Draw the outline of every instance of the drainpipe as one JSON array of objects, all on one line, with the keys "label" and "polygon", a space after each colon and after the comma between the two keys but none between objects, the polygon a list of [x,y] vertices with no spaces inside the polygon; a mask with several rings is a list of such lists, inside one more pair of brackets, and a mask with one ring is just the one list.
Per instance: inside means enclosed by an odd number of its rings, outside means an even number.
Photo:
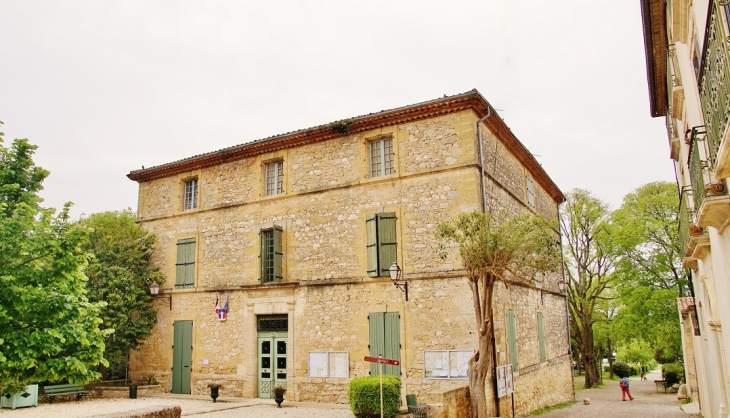
[{"label": "drainpipe", "polygon": [[486,198],[486,194],[484,176],[484,166],[483,168],[484,160],[483,153],[482,136],[480,126],[482,122],[491,116],[491,108],[488,104],[487,109],[487,114],[478,121],[476,126],[478,135],[478,143],[480,162],[480,182],[482,198],[482,205],[483,213],[487,213]]},{"label": "drainpipe", "polygon": [[[483,147],[481,130],[480,126],[482,122],[491,116],[491,108],[488,104],[487,109],[487,114],[477,122],[476,126],[478,137],[478,143],[480,162],[480,183],[482,199],[482,205],[483,213],[487,214],[484,166]],[[496,369],[497,365],[496,346],[496,341],[494,333],[494,319],[492,314],[490,312],[490,326],[492,330],[491,334],[492,334],[491,342],[492,346],[493,376],[493,387],[495,403],[495,408],[496,416],[500,416],[500,403],[498,395],[497,380],[497,373]]]}]

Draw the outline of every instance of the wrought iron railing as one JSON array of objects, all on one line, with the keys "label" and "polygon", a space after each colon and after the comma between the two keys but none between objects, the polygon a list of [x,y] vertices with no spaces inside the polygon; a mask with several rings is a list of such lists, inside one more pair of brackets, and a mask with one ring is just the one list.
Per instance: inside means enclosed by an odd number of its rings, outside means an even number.
[{"label": "wrought iron railing", "polygon": [[724,14],[728,13],[728,6],[720,3],[729,3],[724,0],[711,1],[711,8],[706,28],[704,50],[702,56],[699,83],[700,97],[707,131],[709,159],[715,161],[730,115],[730,64],[727,44],[728,30]]},{"label": "wrought iron railing", "polygon": [[690,174],[690,178],[693,192],[694,208],[700,208],[706,196],[704,171],[707,167],[707,164],[700,153],[700,149],[706,142],[706,136],[703,127],[695,127],[692,130],[688,161],[688,165]]},{"label": "wrought iron railing", "polygon": [[686,186],[682,188],[680,199],[679,218],[679,236],[681,253],[683,257],[687,254],[685,253],[690,233],[690,227],[694,222],[694,217],[690,202],[692,191],[691,187]]},{"label": "wrought iron railing", "polygon": [[666,124],[667,134],[671,143],[673,141],[678,139],[676,128],[675,129],[673,114],[671,106],[667,107]]},{"label": "wrought iron railing", "polygon": [[682,82],[681,77],[679,72],[679,68],[675,45],[674,44],[667,46],[667,75],[668,75],[666,79],[667,83],[667,89],[668,95],[671,100],[673,90],[678,87],[682,87]]}]

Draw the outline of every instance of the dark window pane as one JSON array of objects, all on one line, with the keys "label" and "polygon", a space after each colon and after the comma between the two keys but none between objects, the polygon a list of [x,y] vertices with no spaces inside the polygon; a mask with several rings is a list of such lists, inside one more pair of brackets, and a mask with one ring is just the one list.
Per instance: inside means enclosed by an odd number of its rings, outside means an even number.
[{"label": "dark window pane", "polygon": [[270,368],[271,366],[271,361],[269,357],[262,357],[262,368]]},{"label": "dark window pane", "polygon": [[286,341],[277,341],[277,354],[286,354]]},{"label": "dark window pane", "polygon": [[282,380],[286,379],[286,373],[277,373],[277,379],[281,379]]},{"label": "dark window pane", "polygon": [[270,379],[271,375],[271,373],[267,372],[265,372],[261,374],[262,379],[263,378]]},{"label": "dark window pane", "polygon": [[261,350],[262,354],[270,354],[271,352],[271,342],[269,341],[265,341],[262,343]]},{"label": "dark window pane", "polygon": [[287,365],[286,357],[281,357],[277,358],[277,368],[280,369],[286,369],[286,363]]}]

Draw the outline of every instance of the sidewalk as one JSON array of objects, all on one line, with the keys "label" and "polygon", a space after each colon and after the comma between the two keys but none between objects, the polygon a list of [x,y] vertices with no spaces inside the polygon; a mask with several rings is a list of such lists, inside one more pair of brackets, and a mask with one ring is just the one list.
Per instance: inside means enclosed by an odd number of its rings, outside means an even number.
[{"label": "sidewalk", "polygon": [[[618,381],[605,380],[603,387],[592,389],[584,389],[576,391],[577,404],[567,408],[550,412],[540,416],[546,418],[580,418],[584,417],[605,418],[623,418],[630,417],[653,418],[700,418],[699,413],[686,413],[681,409],[676,393],[666,393],[661,389],[657,392],[654,380],[661,380],[661,370],[654,370],[646,375],[647,380],[642,381],[637,377],[630,378],[630,391],[635,400],[622,401],[622,394]],[[591,401],[590,405],[583,405],[584,398],[589,398]],[[582,384],[582,377],[577,377],[576,381]]]}]

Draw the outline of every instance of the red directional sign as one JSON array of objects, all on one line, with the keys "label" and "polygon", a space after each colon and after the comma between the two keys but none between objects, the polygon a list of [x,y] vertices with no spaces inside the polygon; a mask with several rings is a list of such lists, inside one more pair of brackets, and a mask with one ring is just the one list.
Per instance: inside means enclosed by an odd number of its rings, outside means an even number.
[{"label": "red directional sign", "polygon": [[400,365],[400,360],[382,358],[376,357],[365,356],[363,361],[369,362],[385,364],[396,366]]}]

